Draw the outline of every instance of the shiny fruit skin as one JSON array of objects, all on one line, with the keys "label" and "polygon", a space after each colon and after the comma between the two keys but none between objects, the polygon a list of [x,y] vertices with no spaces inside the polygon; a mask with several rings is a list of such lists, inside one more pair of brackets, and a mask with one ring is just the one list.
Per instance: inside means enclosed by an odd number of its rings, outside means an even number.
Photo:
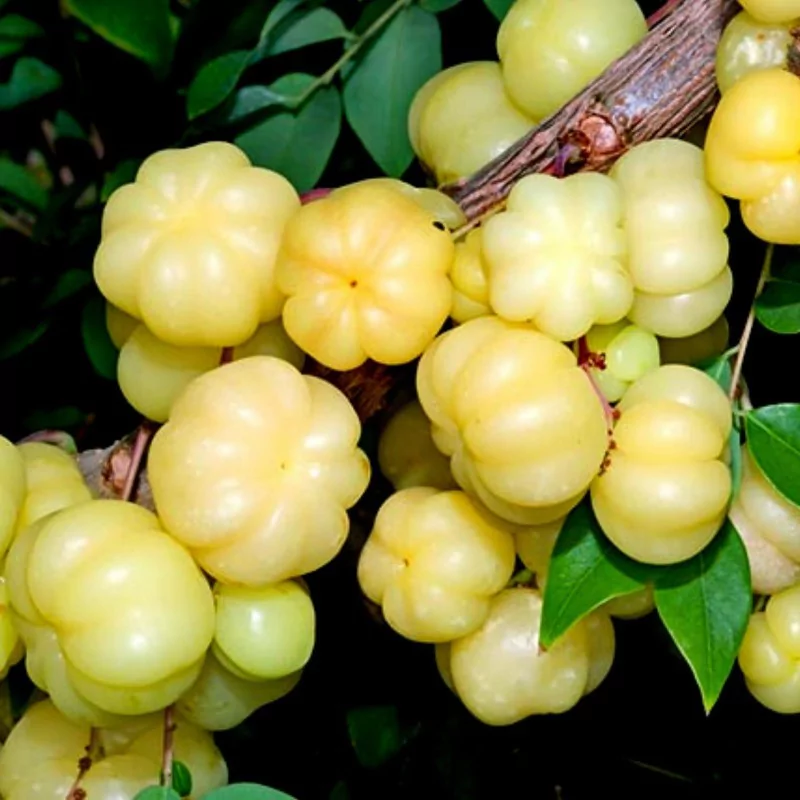
[{"label": "shiny fruit skin", "polygon": [[724,462],[731,426],[730,403],[721,388],[704,372],[681,365],[668,365],[648,374],[632,385],[618,406],[621,416],[614,430],[615,448],[610,452],[608,465],[594,481],[591,490],[592,505],[602,530],[622,552],[637,561],[653,564],[671,564],[686,560],[704,548],[719,530],[727,511],[731,487],[730,470]]},{"label": "shiny fruit skin", "polygon": [[343,393],[324,380],[304,375],[284,361],[268,356],[255,356],[227,364],[194,380],[175,402],[170,419],[154,436],[149,455],[149,477],[156,507],[167,530],[190,550],[200,566],[220,581],[255,586],[278,582],[316,570],[331,560],[343,546],[350,526],[346,512],[365,491],[370,475],[370,462],[357,445],[362,430],[357,415]]},{"label": "shiny fruit skin", "polygon": [[725,316],[720,316],[714,323],[693,336],[680,338],[659,337],[660,358],[662,364],[676,363],[688,365],[697,365],[702,362],[722,355],[728,347],[729,341],[729,326]]},{"label": "shiny fruit skin", "polygon": [[471,175],[504,152],[535,125],[537,121],[522,113],[507,97],[500,68],[496,62],[479,61],[459,64],[437,74],[418,90],[409,112],[409,136],[416,154],[435,176],[438,183],[448,183]]},{"label": "shiny fruit skin", "polygon": [[514,571],[515,554],[512,536],[504,524],[490,517],[461,491],[442,492],[429,487],[414,487],[394,494],[382,505],[360,557],[358,568],[358,580],[367,598],[381,605],[387,623],[400,634],[415,641],[434,643],[449,641],[472,632],[484,622],[493,596],[503,589]]},{"label": "shiny fruit skin", "polygon": [[413,199],[392,188],[368,181],[340,188],[325,197],[304,206],[287,224],[277,259],[276,278],[279,287],[288,297],[283,312],[283,322],[288,335],[307,353],[323,365],[336,370],[356,369],[368,359],[391,365],[407,363],[421,354],[445,322],[452,304],[452,289],[448,276],[455,248],[445,224]]},{"label": "shiny fruit skin", "polygon": [[[63,657],[59,680],[66,676],[68,700],[59,707],[72,718],[71,700],[87,700],[88,713],[95,707],[112,714],[142,714],[170,705],[195,679],[214,634],[214,605],[210,587],[186,550],[163,530],[154,514],[139,506],[118,500],[91,500],[43,518],[17,536],[8,557],[6,574],[12,608],[22,624],[17,626],[28,648],[29,670],[33,679],[46,679],[48,664]],[[40,648],[50,646],[49,653],[36,653]],[[43,658],[43,664],[29,664]],[[40,688],[53,692],[49,685]]]},{"label": "shiny fruit skin", "polygon": [[0,435],[0,555],[5,553],[14,535],[17,524],[18,516],[24,503],[26,490],[26,479],[24,462],[17,448],[8,440]]},{"label": "shiny fruit skin", "polygon": [[136,328],[141,324],[139,320],[126,313],[109,302],[106,302],[106,327],[112,342],[118,351],[124,344]]},{"label": "shiny fruit skin", "polygon": [[502,22],[497,35],[497,51],[501,63],[506,90],[512,100],[523,112],[536,119],[544,119],[557,111],[607,68],[614,61],[643,39],[647,32],[647,24],[638,4],[633,0],[516,0]]},{"label": "shiny fruit skin", "polygon": [[493,513],[518,524],[541,524],[564,516],[581,498],[602,464],[607,444],[607,425],[602,406],[574,354],[566,346],[525,325],[506,322],[493,316],[472,320],[438,337],[419,362],[416,385],[421,405],[432,424],[432,434],[437,447],[451,458],[451,468],[458,484],[485,504]]},{"label": "shiny fruit skin", "polygon": [[143,162],[133,183],[120,187],[111,196],[103,213],[101,241],[94,260],[94,277],[105,298],[124,312],[144,322],[156,337],[173,345],[225,347],[239,345],[255,333],[258,324],[279,317],[284,299],[274,284],[274,260],[287,221],[300,207],[299,197],[288,181],[274,172],[253,166],[242,151],[227,142],[209,142],[187,148],[163,150],[152,155]]},{"label": "shiny fruit skin", "polygon": [[436,447],[431,436],[431,425],[417,399],[405,404],[393,414],[381,432],[378,443],[378,461],[381,472],[392,484],[396,491],[417,486],[427,486],[443,490],[458,488],[450,471],[449,461]]},{"label": "shiny fruit skin", "polygon": [[456,323],[463,323],[478,317],[492,315],[489,292],[488,269],[482,251],[482,231],[478,228],[469,232],[463,241],[457,243],[450,273],[450,278],[453,285],[453,302],[450,316]]},{"label": "shiny fruit skin", "polygon": [[800,16],[800,2],[796,0],[740,0],[741,5],[757,20],[770,23],[786,23]]}]

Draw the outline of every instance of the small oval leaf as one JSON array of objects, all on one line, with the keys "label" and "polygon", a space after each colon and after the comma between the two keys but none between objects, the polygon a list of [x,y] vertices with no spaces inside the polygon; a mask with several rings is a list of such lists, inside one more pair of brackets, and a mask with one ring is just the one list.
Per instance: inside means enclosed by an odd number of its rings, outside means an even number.
[{"label": "small oval leaf", "polygon": [[183,798],[190,796],[193,788],[193,782],[191,773],[188,767],[182,762],[178,760],[174,760],[172,770],[172,785],[175,791]]},{"label": "small oval leaf", "polygon": [[48,192],[37,180],[32,173],[23,166],[14,162],[8,158],[0,156],[0,192],[6,192],[32,209],[41,211],[46,207],[48,199]]},{"label": "small oval leaf", "polygon": [[659,615],[676,645],[691,668],[701,692],[705,709],[708,713],[716,702],[733,667],[748,623],[752,607],[751,579],[747,554],[738,532],[727,520],[721,531],[706,549],[693,558],[658,571],[655,582],[655,602]]},{"label": "small oval leaf", "polygon": [[543,647],[549,647],[583,617],[608,600],[640,590],[646,585],[651,569],[630,559],[614,547],[602,532],[588,501],[584,501],[571,512],[556,540],[549,566],[544,595],[540,639]]},{"label": "small oval leaf", "polygon": [[296,21],[289,25],[277,35],[268,39],[258,51],[259,58],[273,56],[306,47],[310,45],[332,40],[349,38],[350,34],[339,16],[328,8],[318,7],[307,11],[297,17]]},{"label": "small oval leaf", "polygon": [[514,0],[484,0],[485,4],[498,21],[502,21],[513,4]]},{"label": "small oval leaf", "polygon": [[400,724],[398,709],[394,706],[370,706],[351,709],[347,715],[347,725],[352,746],[361,765],[369,769],[377,768],[389,760],[401,750],[407,739]]},{"label": "small oval leaf", "polygon": [[800,506],[800,404],[777,404],[749,411],[745,418],[745,429],[749,451],[762,473],[777,491],[794,505]]},{"label": "small oval leaf", "polygon": [[147,787],[139,792],[134,796],[133,800],[180,800],[180,796],[173,788],[169,787],[155,785]]},{"label": "small oval leaf", "polygon": [[781,334],[793,334],[800,333],[800,283],[784,280],[770,280],[766,285],[764,291],[757,300],[755,306],[756,316],[760,323],[770,331]]},{"label": "small oval leaf", "polygon": [[203,800],[297,800],[285,793],[273,788],[253,783],[235,783],[212,791],[203,796]]},{"label": "small oval leaf", "polygon": [[81,329],[85,350],[96,372],[101,376],[110,380],[116,380],[118,353],[111,340],[106,325],[106,309],[105,300],[99,295],[90,299],[84,307],[81,322]]},{"label": "small oval leaf", "polygon": [[240,50],[231,52],[218,57],[204,65],[199,71],[190,85],[187,96],[187,116],[191,120],[215,108],[225,100],[234,90],[249,61],[250,55],[249,51]]},{"label": "small oval leaf", "polygon": [[61,85],[62,81],[60,74],[43,62],[35,58],[21,57],[15,63],[7,83],[0,85],[0,111],[12,109],[23,104],[43,97],[58,89]]}]

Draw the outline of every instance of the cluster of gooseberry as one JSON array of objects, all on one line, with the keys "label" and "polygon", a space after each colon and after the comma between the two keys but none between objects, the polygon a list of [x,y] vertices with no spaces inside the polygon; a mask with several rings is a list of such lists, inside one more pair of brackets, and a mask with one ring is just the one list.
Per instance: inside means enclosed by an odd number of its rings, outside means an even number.
[{"label": "cluster of gooseberry", "polygon": [[[570,708],[602,682],[614,659],[613,617],[638,617],[654,607],[650,590],[608,603],[580,621],[545,653],[538,640],[549,557],[567,515],[587,496],[605,536],[628,557],[650,565],[680,564],[708,546],[729,512],[749,549],[755,591],[775,595],[753,619],[739,658],[752,692],[771,709],[800,711],[800,513],[769,485],[745,451],[743,484],[731,506],[730,399],[695,363],[726,349],[724,310],[732,292],[725,196],[741,200],[744,221],[761,239],[799,243],[800,79],[775,64],[792,22],[779,11],[790,4],[751,1],[723,38],[718,69],[724,96],[711,123],[705,148],[668,138],[635,146],[606,175],[528,176],[518,181],[503,210],[463,237],[450,235],[462,219],[458,207],[437,191],[382,178],[345,186],[304,204],[283,176],[251,165],[239,149],[222,141],[155,153],[107,203],[95,266],[96,283],[108,302],[108,330],[119,349],[119,384],[131,404],[158,428],[146,460],[155,509],[91,496],[72,457],[46,442],[0,443],[1,660],[4,671],[21,659],[47,699],[29,708],[0,756],[0,795],[21,800],[42,789],[66,794],[87,740],[103,754],[84,779],[101,793],[109,780],[132,794],[158,776],[160,711],[175,709],[177,755],[207,789],[226,782],[226,769],[208,731],[227,729],[295,686],[314,646],[315,611],[303,576],[331,561],[345,544],[350,510],[367,489],[372,467],[359,446],[361,423],[347,396],[329,383],[302,371],[308,357],[333,370],[354,370],[370,360],[389,366],[416,362],[416,398],[391,417],[381,435],[377,462],[396,491],[382,504],[358,562],[358,582],[394,630],[412,640],[433,644],[443,679],[477,718],[495,726]],[[411,138],[421,157],[441,179],[476,169],[534,119],[550,113],[645,33],[635,2],[578,3],[574,18],[541,17],[545,2],[517,0],[499,34],[500,68],[462,66],[424,86],[410,112]],[[560,83],[547,71],[566,62],[552,48],[550,23],[576,40],[605,43],[590,59],[576,56]],[[472,125],[447,109],[464,106],[514,124],[473,147],[457,138]],[[526,97],[529,87],[544,85],[553,95]],[[530,574],[521,585],[514,577],[519,560]],[[589,33],[569,23],[598,24]],[[487,104],[464,102],[474,92]]]}]

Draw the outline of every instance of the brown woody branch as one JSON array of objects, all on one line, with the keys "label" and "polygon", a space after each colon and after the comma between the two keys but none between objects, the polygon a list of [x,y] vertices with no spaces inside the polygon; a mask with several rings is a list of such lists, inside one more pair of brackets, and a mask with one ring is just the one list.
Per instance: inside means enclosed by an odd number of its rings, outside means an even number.
[{"label": "brown woody branch", "polygon": [[639,44],[615,62],[580,94],[508,150],[469,179],[441,187],[459,203],[470,221],[478,219],[502,203],[515,183],[526,174],[552,171],[556,159],[565,146],[575,146],[579,157],[570,160],[569,172],[582,170],[605,171],[632,145],[660,137],[677,137],[687,132],[713,110],[718,97],[715,79],[715,56],[718,43],[725,25],[741,8],[735,0],[671,0],[650,19],[651,31]]}]

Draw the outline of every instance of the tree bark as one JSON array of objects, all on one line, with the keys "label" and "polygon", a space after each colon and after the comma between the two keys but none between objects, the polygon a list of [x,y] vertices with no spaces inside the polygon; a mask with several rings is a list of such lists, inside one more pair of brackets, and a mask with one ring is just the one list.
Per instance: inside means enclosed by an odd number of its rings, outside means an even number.
[{"label": "tree bark", "polygon": [[672,0],[650,18],[651,30],[641,42],[615,62],[580,94],[552,116],[545,120],[503,154],[468,179],[440,187],[460,204],[469,221],[481,218],[501,204],[519,179],[529,173],[554,171],[558,159],[566,152],[571,155],[566,165],[568,173],[582,170],[605,171],[632,145],[659,137],[677,137],[683,135],[712,111],[718,98],[715,76],[715,58],[717,46],[725,25],[741,8],[735,0]]}]

